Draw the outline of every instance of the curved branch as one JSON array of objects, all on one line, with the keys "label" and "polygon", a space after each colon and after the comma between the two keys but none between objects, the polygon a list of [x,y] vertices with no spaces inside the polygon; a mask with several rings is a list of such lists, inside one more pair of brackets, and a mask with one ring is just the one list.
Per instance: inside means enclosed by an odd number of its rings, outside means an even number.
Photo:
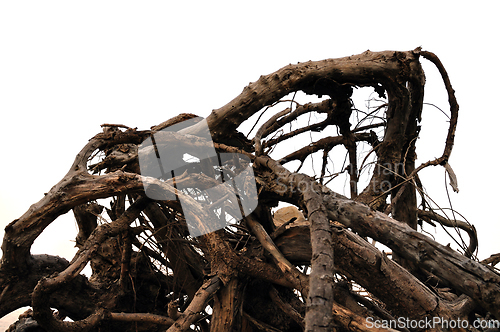
[{"label": "curved branch", "polygon": [[[69,263],[66,259],[55,256],[45,255],[34,255],[30,258],[29,265],[29,270],[23,271],[17,278],[9,277],[9,270],[0,270],[0,288],[4,287],[1,292],[3,297],[0,303],[0,318],[11,312],[25,306],[31,306],[32,296],[32,291],[35,287],[40,279],[48,275],[62,271],[68,267]],[[85,277],[77,277],[69,283],[67,288],[62,288],[53,293],[49,300],[51,306],[63,309],[72,319],[82,319],[96,310],[93,297],[96,291],[88,282]],[[74,294],[79,294],[77,299],[72,298]]]},{"label": "curved branch", "polygon": [[451,220],[439,215],[433,211],[425,211],[418,209],[418,217],[426,221],[433,220],[438,222],[444,226],[449,227],[455,227],[459,228],[463,230],[468,233],[469,239],[469,245],[465,251],[464,255],[470,259],[475,251],[476,251],[478,243],[477,234],[475,227],[465,222],[458,220]]},{"label": "curved branch", "polygon": [[[332,100],[326,100],[319,103],[310,103],[297,107],[294,111],[290,113],[290,109],[286,109],[274,115],[259,129],[254,138],[256,149],[256,155],[260,155],[262,151],[262,147],[268,147],[303,132],[308,131],[320,130],[321,129],[332,123],[332,117],[331,112],[334,108],[332,106]],[[296,119],[301,115],[312,112],[325,113],[330,113],[327,119],[321,122],[317,123],[298,129],[293,132],[273,140],[273,143],[265,142],[262,146],[261,141],[262,137],[265,137],[287,124]]]},{"label": "curved branch", "polygon": [[276,123],[277,120],[281,117],[282,117],[291,112],[291,108],[288,108],[274,115],[260,127],[252,141],[256,142],[255,143],[255,151],[256,155],[261,155],[263,151],[262,150],[262,145],[261,141],[262,137],[266,135]]},{"label": "curved branch", "polygon": [[87,162],[96,149],[103,149],[111,145],[125,143],[139,143],[150,133],[146,131],[137,131],[130,129],[124,132],[113,130],[98,134],[88,142],[85,146],[77,155],[68,173],[38,202],[32,205],[26,213],[6,226],[2,246],[3,254],[0,264],[0,269],[7,268],[14,266],[18,269],[27,269],[31,244],[51,222],[74,207],[94,199],[108,197],[114,194],[120,193],[120,189],[114,190],[114,184],[123,191],[128,191],[126,182],[129,177],[137,177],[137,174],[130,175],[120,172],[104,177],[91,176],[87,171]]},{"label": "curved branch", "polygon": [[442,78],[445,85],[446,90],[448,94],[448,98],[450,106],[450,110],[451,114],[449,127],[444,150],[442,156],[435,161],[436,164],[442,164],[447,162],[451,154],[454,143],[454,140],[458,117],[459,106],[455,96],[455,92],[452,87],[451,82],[448,75],[446,70],[438,57],[434,53],[426,51],[420,51],[419,53],[426,59],[432,62],[436,66],[440,73]]},{"label": "curved branch", "polygon": [[1,264],[2,269],[14,265],[18,269],[27,269],[27,265],[30,255],[30,247],[35,240],[51,222],[74,207],[95,199],[104,198],[119,194],[123,194],[131,192],[140,192],[144,190],[142,178],[138,174],[119,171],[100,176],[94,176],[82,171],[69,174],[60,182],[41,200],[30,208],[24,215],[7,226],[2,246],[3,254]]},{"label": "curved branch", "polygon": [[[221,108],[213,111],[206,119],[213,136],[224,136],[224,132],[232,132],[244,121],[267,105],[271,105],[290,93],[301,90],[308,94],[327,95],[342,95],[354,85],[361,86],[377,86],[382,85],[384,89],[389,90],[393,89],[395,85],[412,79],[416,75],[420,75],[418,70],[413,70],[419,66],[415,51],[403,52],[386,51],[380,52],[373,52],[367,51],[361,54],[337,59],[330,59],[319,61],[310,61],[284,67],[273,73],[261,77],[255,82],[248,85],[239,96]],[[185,133],[197,134],[204,127],[196,125],[185,129]]]},{"label": "curved branch", "polygon": [[124,231],[132,221],[136,219],[144,208],[149,204],[149,200],[143,198],[135,202],[121,217],[109,224],[100,225],[92,234],[86,243],[84,248],[80,250],[67,268],[63,271],[52,277],[43,277],[38,283],[33,292],[32,298],[33,316],[42,327],[51,331],[87,331],[96,326],[104,317],[104,310],[98,310],[93,314],[82,320],[74,322],[65,322],[58,320],[53,316],[49,303],[49,296],[53,292],[76,277],[84,268],[92,254],[96,252],[99,246],[107,237],[112,236]]},{"label": "curved branch", "polygon": [[[441,157],[423,163],[413,170],[408,177],[408,179],[412,179],[423,169],[429,166],[443,165],[444,166],[447,164],[451,154],[454,143],[455,133],[457,127],[459,106],[455,96],[455,92],[452,87],[451,82],[447,73],[439,58],[434,53],[425,51],[416,50],[415,52],[422,55],[422,56],[430,61],[436,66],[440,73],[446,88],[448,96],[448,100],[450,105],[450,112],[451,114],[447,137],[445,143],[445,148]],[[400,190],[401,193],[405,191],[409,184],[407,181]]]},{"label": "curved branch", "polygon": [[[343,144],[347,144],[347,139],[343,136],[337,136],[333,137],[325,137],[302,148],[293,152],[277,161],[282,165],[286,163],[290,162],[294,160],[299,160],[302,162],[310,155],[318,151],[323,150],[328,151],[334,148],[335,146]],[[371,134],[367,133],[360,133],[358,134],[353,134],[354,142],[365,141],[372,144],[373,138]]]}]

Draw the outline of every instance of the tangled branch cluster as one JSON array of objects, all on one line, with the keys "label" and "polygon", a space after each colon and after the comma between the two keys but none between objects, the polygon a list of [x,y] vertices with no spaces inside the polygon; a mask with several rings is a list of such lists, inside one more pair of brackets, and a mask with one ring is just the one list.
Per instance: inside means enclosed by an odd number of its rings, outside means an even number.
[{"label": "tangled branch cluster", "polygon": [[[11,329],[35,326],[41,331],[341,331],[373,331],[366,324],[368,318],[389,321],[402,317],[415,320],[434,317],[469,321],[500,317],[500,275],[492,268],[473,259],[477,243],[475,228],[465,222],[447,218],[431,208],[418,175],[424,167],[442,165],[452,174],[448,161],[452,150],[459,109],[447,73],[436,55],[418,49],[406,52],[367,52],[355,56],[289,65],[248,85],[240,95],[223,107],[212,112],[206,119],[217,153],[238,153],[250,159],[256,183],[258,204],[254,211],[220,230],[193,238],[186,225],[187,214],[202,226],[208,215],[206,205],[215,205],[225,194],[199,201],[186,199],[187,209],[178,199],[154,200],[145,195],[144,184],[184,197],[183,185],[213,186],[214,178],[198,159],[171,179],[159,179],[142,175],[138,159],[138,146],[154,134],[195,117],[192,113],[179,115],[146,131],[108,124],[80,151],[66,176],[23,215],[6,226],[0,270],[0,317],[24,306],[32,306]],[[416,166],[416,140],[419,136],[425,79],[419,60],[423,57],[435,64],[442,74],[450,102],[450,123],[442,157]],[[32,243],[57,217],[72,210],[79,228],[76,238],[77,253],[70,262],[60,257],[30,254]],[[460,228],[468,234],[470,242],[461,253],[438,243],[416,230],[422,221]],[[355,88],[373,88],[382,102],[366,113],[356,108],[351,97]],[[193,139],[201,131],[199,123],[172,134],[169,143],[205,146],[203,140]],[[302,104],[287,97],[298,92],[324,97],[319,102]],[[346,197],[333,190],[333,184],[345,174],[349,189]],[[238,161],[230,159],[218,165],[229,173],[237,170]],[[275,211],[284,204],[295,206],[280,221]],[[237,130],[252,122],[256,134],[252,137]],[[369,238],[392,249],[390,256],[368,242]],[[82,272],[89,264],[93,273],[88,279]],[[275,112],[281,104],[290,106]],[[259,120],[273,110],[266,121]]]}]

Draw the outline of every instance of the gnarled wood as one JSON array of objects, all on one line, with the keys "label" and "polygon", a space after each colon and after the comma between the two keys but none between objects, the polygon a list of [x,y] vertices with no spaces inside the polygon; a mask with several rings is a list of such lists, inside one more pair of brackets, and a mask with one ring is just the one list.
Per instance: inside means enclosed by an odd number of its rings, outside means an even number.
[{"label": "gnarled wood", "polygon": [[[435,54],[417,49],[410,51],[366,52],[348,57],[288,65],[251,83],[235,98],[203,120],[192,114],[180,114],[142,132],[123,125],[103,124],[103,132],[96,135],[83,147],[65,176],[43,198],[5,228],[0,265],[0,317],[29,304],[34,310],[20,318],[17,328],[30,327],[52,331],[284,331],[374,331],[368,321],[439,319],[467,321],[471,327],[475,319],[500,318],[500,276],[495,268],[496,255],[482,264],[473,259],[478,237],[473,226],[435,214],[417,192],[423,188],[417,173],[427,166],[444,165],[448,170],[458,116],[458,105],[446,70]],[[421,163],[417,158],[425,80],[420,58],[428,59],[440,70],[450,102],[450,120],[442,157]],[[78,252],[70,262],[62,258],[29,253],[34,240],[57,218],[73,209],[78,229],[75,235]],[[419,217],[431,225],[436,223],[465,230],[471,239],[469,247],[460,248],[464,254],[440,244],[418,231]],[[373,88],[380,99],[375,107],[362,110],[352,96],[355,88]],[[149,177],[164,161],[158,152],[173,146],[178,148],[166,157],[171,161],[183,161],[182,167]],[[277,210],[283,202],[293,206],[288,209],[304,211],[279,223]],[[295,100],[295,92],[326,97],[304,105]],[[390,256],[366,241],[368,237],[392,250]],[[237,130],[248,123],[256,128],[246,136]],[[80,273],[89,264],[93,272],[89,278]],[[254,198],[258,204],[250,209],[245,205]],[[189,233],[194,227],[200,230],[200,237]],[[367,171],[370,175],[365,184],[360,178]],[[217,221],[227,227],[214,230]],[[445,331],[444,326],[434,326],[432,330]],[[349,197],[337,193],[347,188]],[[204,159],[207,151],[212,151],[211,159]]]}]

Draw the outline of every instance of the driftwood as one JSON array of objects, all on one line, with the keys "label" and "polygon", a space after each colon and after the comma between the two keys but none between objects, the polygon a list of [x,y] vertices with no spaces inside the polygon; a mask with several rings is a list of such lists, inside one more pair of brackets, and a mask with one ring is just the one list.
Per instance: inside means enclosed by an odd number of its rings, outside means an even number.
[{"label": "driftwood", "polygon": [[[367,52],[349,57],[289,65],[248,85],[241,94],[203,120],[191,114],[181,114],[143,132],[123,125],[108,124],[82,148],[65,177],[23,215],[6,226],[0,265],[0,317],[26,305],[33,308],[11,326],[11,331],[244,331],[445,331],[447,323],[463,322],[456,329],[475,331],[478,323],[500,318],[500,276],[494,267],[496,256],[481,264],[474,256],[478,241],[474,227],[460,220],[450,220],[431,207],[424,195],[418,172],[428,166],[444,166],[451,176],[453,190],[458,190],[456,176],[449,165],[458,117],[458,104],[445,69],[435,54],[418,49],[411,51]],[[416,140],[419,135],[425,78],[420,62],[424,58],[437,65],[445,84],[450,104],[448,132],[441,157],[416,165]],[[80,231],[75,236],[78,252],[71,261],[48,255],[31,255],[30,248],[37,237],[58,217],[72,210]],[[459,251],[441,245],[418,230],[422,221],[463,230],[471,241]],[[380,100],[375,108],[362,113],[351,99],[354,88],[372,88]],[[163,149],[172,149],[167,161],[181,166],[154,172]],[[300,104],[292,98],[296,92],[326,97],[317,103]],[[340,195],[330,180],[343,177],[349,194]],[[238,130],[242,124],[254,121],[257,133],[245,135]],[[280,155],[280,149],[299,136],[302,145]],[[359,177],[369,166],[371,177],[365,184]],[[335,174],[331,166],[343,159],[346,164]],[[282,203],[291,204],[287,211],[272,215]],[[391,249],[391,253],[382,252],[370,239]],[[81,271],[90,263],[92,274],[88,279]],[[317,163],[311,173],[305,170],[307,161]],[[438,320],[442,323],[422,326],[416,323]],[[312,133],[322,133],[321,139],[310,139]],[[104,198],[111,198],[111,205],[104,205]],[[344,147],[345,159],[337,148]],[[362,154],[362,146],[371,152]]]}]

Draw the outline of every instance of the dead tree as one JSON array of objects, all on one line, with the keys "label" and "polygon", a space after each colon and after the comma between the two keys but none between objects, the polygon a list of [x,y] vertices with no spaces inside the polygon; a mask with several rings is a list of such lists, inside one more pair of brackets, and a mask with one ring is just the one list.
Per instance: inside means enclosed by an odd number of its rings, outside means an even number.
[{"label": "dead tree", "polygon": [[[10,329],[50,331],[359,331],[425,330],[430,327],[414,324],[438,318],[450,322],[462,321],[461,330],[474,330],[473,323],[500,317],[500,277],[493,265],[498,261],[478,262],[474,255],[477,243],[474,226],[448,217],[428,202],[418,172],[429,166],[445,166],[456,190],[456,179],[448,162],[452,150],[459,109],[448,75],[435,54],[418,49],[411,51],[367,52],[349,57],[289,65],[250,84],[236,98],[201,121],[191,114],[181,114],[143,132],[123,125],[108,124],[85,145],[62,180],[24,214],[6,226],[0,265],[0,317],[26,305],[33,307]],[[449,126],[441,157],[416,165],[416,151],[423,105],[425,78],[420,62],[423,57],[438,67],[447,90],[449,102]],[[78,251],[71,261],[48,255],[32,255],[29,251],[35,239],[58,217],[72,210],[80,231],[75,235]],[[158,153],[154,139],[162,136],[162,145],[180,147],[167,158],[173,162],[183,159],[182,148],[193,148],[189,155],[195,159],[170,173],[162,171],[161,176],[149,176],[140,165],[141,146],[150,139],[150,153]],[[458,228],[467,234],[471,242],[460,251],[441,245],[419,231],[422,223]],[[232,207],[227,205],[231,187],[221,182],[221,174],[230,182],[247,166],[253,173],[256,205],[246,213],[242,201],[252,190],[243,188]],[[353,103],[353,89],[372,89],[377,96],[374,107],[364,111]],[[316,103],[299,103],[293,98],[297,92],[323,97]],[[204,163],[200,156],[213,146],[217,165]],[[349,193],[342,196],[332,183],[343,178]],[[217,230],[206,225],[215,215],[227,225]],[[284,203],[292,206],[279,221],[277,209]],[[255,125],[247,136],[239,130],[250,123]],[[89,264],[93,273],[88,279],[81,271]],[[390,247],[391,254],[378,249],[374,242]],[[203,229],[200,236],[192,235],[193,224]],[[203,122],[210,130],[210,137],[202,136]],[[198,195],[207,188],[219,188],[209,195]],[[436,324],[430,330],[446,330],[445,324]],[[396,325],[377,324],[373,322],[400,322]],[[287,143],[298,138],[301,145]]]}]

